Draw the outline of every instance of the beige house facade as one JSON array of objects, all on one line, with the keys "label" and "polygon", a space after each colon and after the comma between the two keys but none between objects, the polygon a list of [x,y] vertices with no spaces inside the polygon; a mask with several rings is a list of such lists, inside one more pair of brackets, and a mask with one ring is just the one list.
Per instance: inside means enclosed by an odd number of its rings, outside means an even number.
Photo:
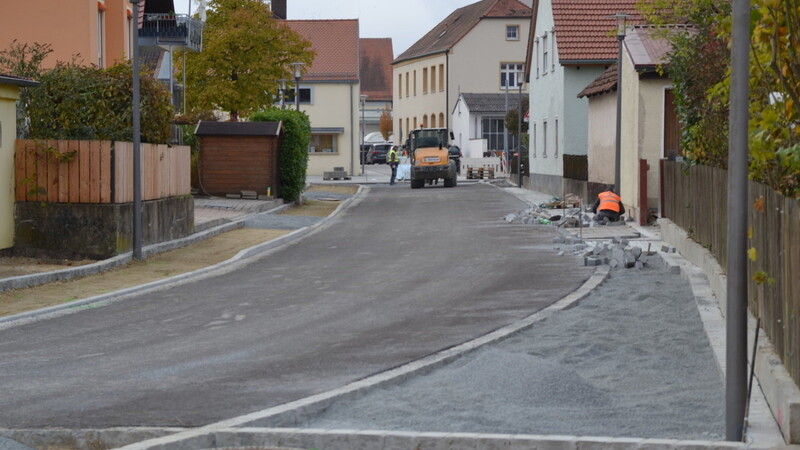
[{"label": "beige house facade", "polygon": [[16,102],[19,97],[19,88],[24,87],[32,87],[39,84],[29,80],[0,74],[0,249],[14,247],[14,231],[15,177],[15,164],[14,160],[16,136]]},{"label": "beige house facade", "polygon": [[464,92],[481,93],[503,93],[507,84],[511,92],[516,92],[521,82],[528,29],[530,22],[530,8],[517,0],[483,0],[456,10],[397,58],[393,63],[394,128],[396,139],[404,143],[409,131],[420,126],[451,128],[450,119],[460,94]]}]

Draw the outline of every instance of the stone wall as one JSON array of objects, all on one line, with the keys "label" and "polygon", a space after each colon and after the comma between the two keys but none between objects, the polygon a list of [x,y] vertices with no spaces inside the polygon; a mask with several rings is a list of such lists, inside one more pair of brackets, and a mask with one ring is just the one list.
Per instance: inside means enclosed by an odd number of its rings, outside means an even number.
[{"label": "stone wall", "polygon": [[[133,247],[133,203],[111,204],[73,204],[61,203],[17,202],[15,209],[16,216],[13,255],[24,256],[75,259],[104,259],[131,251]],[[192,196],[182,196],[142,202],[142,238],[145,245],[181,238],[192,233],[194,221],[194,202]]]}]

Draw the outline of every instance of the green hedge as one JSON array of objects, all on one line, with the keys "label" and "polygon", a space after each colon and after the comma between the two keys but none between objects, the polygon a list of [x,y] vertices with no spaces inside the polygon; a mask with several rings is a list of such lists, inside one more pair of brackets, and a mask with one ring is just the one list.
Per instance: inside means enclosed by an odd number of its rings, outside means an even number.
[{"label": "green hedge", "polygon": [[279,155],[280,196],[286,201],[290,202],[298,200],[305,186],[308,162],[308,150],[311,134],[310,118],[303,112],[291,110],[270,109],[252,114],[248,120],[255,122],[283,122],[283,138]]}]

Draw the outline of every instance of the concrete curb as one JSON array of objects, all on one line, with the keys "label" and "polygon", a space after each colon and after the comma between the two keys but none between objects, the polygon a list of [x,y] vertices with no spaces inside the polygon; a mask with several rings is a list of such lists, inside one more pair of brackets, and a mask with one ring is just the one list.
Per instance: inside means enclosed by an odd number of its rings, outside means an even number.
[{"label": "concrete curb", "polygon": [[[793,444],[800,444],[800,390],[794,382],[763,331],[759,335],[759,342],[755,364],[755,375],[768,407],[774,417],[786,443]],[[659,219],[663,240],[676,247],[683,257],[699,268],[708,279],[713,293],[717,300],[712,300],[724,317],[726,313],[727,285],[727,277],[713,255],[706,249],[688,237],[685,231],[667,219]],[[748,310],[748,358],[751,352],[755,330],[755,319]],[[725,346],[725,334],[717,337],[721,349]],[[753,408],[761,408],[757,402],[751,405],[751,417],[754,413]],[[724,353],[719,365],[724,368]],[[760,397],[754,394],[754,401]]]},{"label": "concrete curb", "polygon": [[[0,330],[47,318],[52,318],[86,309],[100,306],[141,294],[151,292],[185,283],[201,277],[220,274],[233,269],[253,258],[266,256],[268,252],[276,250],[320,229],[357,199],[362,191],[360,188],[355,195],[341,203],[330,215],[313,225],[299,229],[285,235],[242,250],[229,259],[211,266],[144,284],[63,304],[26,312],[10,316],[0,317]],[[248,215],[244,215],[229,223],[177,240],[151,245],[143,248],[144,256],[189,245],[231,230],[242,228]],[[106,266],[101,264],[109,261],[103,261],[91,265],[94,271],[82,274],[87,275],[101,272],[133,260],[129,253],[118,257],[122,262],[115,261],[115,266]],[[45,281],[38,280],[40,284],[69,278],[62,278],[64,270],[40,274]],[[265,212],[272,213],[283,211],[292,205],[283,205]],[[46,275],[56,274],[54,278],[47,279]],[[72,275],[70,278],[83,275]]]},{"label": "concrete curb", "polygon": [[[526,329],[560,311],[569,308],[586,296],[606,278],[609,272],[609,267],[598,267],[594,274],[580,287],[575,291],[547,307],[525,318],[480,337],[393,369],[351,383],[340,388],[260,411],[180,433],[123,447],[127,449],[171,449],[196,448],[197,444],[204,445],[209,435],[236,427],[283,426],[294,426],[329,406],[334,402],[359,397],[371,390],[400,383],[412,377],[422,375],[447,364],[483,346],[495,343]],[[342,442],[329,442],[321,447],[346,448],[381,448],[372,446],[371,442],[347,441],[347,445],[342,446]],[[352,434],[358,437],[358,433],[345,430],[328,431],[322,433],[331,436],[338,435],[347,436]],[[403,433],[410,436],[426,434],[425,433]]]}]

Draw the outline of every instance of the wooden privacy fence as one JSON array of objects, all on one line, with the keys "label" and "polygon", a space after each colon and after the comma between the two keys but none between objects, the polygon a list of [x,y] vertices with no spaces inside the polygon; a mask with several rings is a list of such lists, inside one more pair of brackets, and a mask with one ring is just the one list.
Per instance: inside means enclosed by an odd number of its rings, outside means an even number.
[{"label": "wooden privacy fence", "polygon": [[[748,261],[748,300],[750,312],[762,319],[763,326],[795,383],[800,384],[800,282],[800,201],[782,196],[767,186],[749,181],[748,199],[740,199],[746,204],[749,214],[748,221],[750,257]],[[662,214],[685,230],[692,239],[710,250],[724,270],[727,260],[727,170],[701,166],[690,167],[680,162],[662,161],[663,199]]]},{"label": "wooden privacy fence", "polygon": [[[128,142],[49,140],[17,140],[15,155],[15,199],[19,202],[90,203],[133,203],[133,144]],[[166,145],[141,144],[141,193],[144,201],[190,194],[190,148],[186,146],[171,147]]]}]

